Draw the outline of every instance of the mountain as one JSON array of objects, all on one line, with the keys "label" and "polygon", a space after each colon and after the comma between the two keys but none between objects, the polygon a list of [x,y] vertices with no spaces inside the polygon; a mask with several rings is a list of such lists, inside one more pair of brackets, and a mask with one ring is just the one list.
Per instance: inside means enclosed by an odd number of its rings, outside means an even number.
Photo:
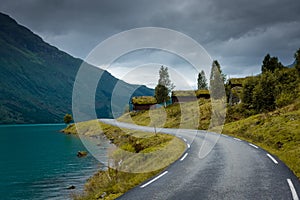
[{"label": "mountain", "polygon": [[[4,14],[0,13],[0,114],[0,124],[15,123],[54,123],[61,122],[65,113],[71,113],[72,109],[72,92],[73,86],[77,72],[83,60],[74,57],[45,42],[37,35],[25,27],[18,24],[15,20]],[[135,90],[133,96],[149,95],[153,95],[153,90],[143,86],[131,85],[117,79],[107,72],[102,70],[103,74],[100,82],[103,82],[98,85],[96,93],[96,110],[98,117],[111,117],[111,101],[112,90],[118,81],[121,86],[122,90],[116,97],[121,99],[129,91]],[[93,70],[101,70],[100,69],[90,65]],[[120,110],[125,108],[117,108]]]},{"label": "mountain", "polygon": [[285,67],[291,68],[295,66],[296,64],[296,59],[293,63]]}]

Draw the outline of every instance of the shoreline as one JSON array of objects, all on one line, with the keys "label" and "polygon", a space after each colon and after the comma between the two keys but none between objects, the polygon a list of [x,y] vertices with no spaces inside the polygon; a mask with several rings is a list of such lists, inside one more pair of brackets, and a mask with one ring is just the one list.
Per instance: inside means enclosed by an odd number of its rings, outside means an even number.
[{"label": "shoreline", "polygon": [[[128,130],[131,134],[124,134],[122,130],[117,127],[101,123],[96,121],[102,125],[104,136],[121,149],[128,152],[143,153],[149,153],[164,149],[165,153],[160,152],[159,157],[160,162],[163,167],[158,169],[153,169],[146,172],[150,165],[148,160],[144,161],[143,166],[137,165],[136,161],[132,160],[131,157],[122,157],[122,165],[130,168],[136,166],[143,170],[139,172],[124,172],[121,168],[115,169],[109,167],[105,170],[99,170],[86,181],[84,192],[73,198],[76,200],[83,200],[103,198],[103,197],[108,200],[117,198],[125,193],[129,190],[135,187],[161,172],[181,157],[186,150],[185,142],[174,136],[167,134],[143,132],[144,131]],[[92,123],[88,121],[89,122],[82,122],[83,127],[87,129],[85,135],[93,136],[91,132],[96,130],[91,127]],[[62,131],[66,134],[70,134],[74,135],[76,130],[75,126],[71,125]],[[114,160],[117,159],[114,155],[119,155],[120,151],[116,149],[110,158]],[[135,137],[139,134],[145,135],[146,133],[149,136],[143,138]],[[169,159],[161,159],[161,157],[166,157]],[[153,157],[154,161],[159,158]]]}]

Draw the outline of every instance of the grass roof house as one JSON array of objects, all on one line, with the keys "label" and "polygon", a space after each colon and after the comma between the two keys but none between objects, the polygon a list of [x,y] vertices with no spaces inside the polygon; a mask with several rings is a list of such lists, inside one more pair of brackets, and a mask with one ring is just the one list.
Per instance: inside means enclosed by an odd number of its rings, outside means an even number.
[{"label": "grass roof house", "polygon": [[174,103],[178,103],[194,101],[201,98],[205,99],[209,99],[210,97],[210,95],[209,90],[179,90],[177,91],[173,91],[171,96],[173,104]]},{"label": "grass roof house", "polygon": [[133,110],[137,111],[142,110],[149,110],[151,106],[155,105],[156,103],[157,105],[157,102],[155,98],[156,97],[150,96],[136,96],[131,99],[131,102],[133,106]]}]

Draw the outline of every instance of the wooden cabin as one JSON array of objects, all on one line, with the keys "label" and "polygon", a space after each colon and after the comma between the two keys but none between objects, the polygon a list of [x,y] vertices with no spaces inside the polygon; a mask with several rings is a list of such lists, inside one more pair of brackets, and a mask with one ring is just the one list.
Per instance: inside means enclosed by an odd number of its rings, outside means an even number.
[{"label": "wooden cabin", "polygon": [[172,103],[180,103],[185,102],[196,101],[196,100],[201,98],[205,99],[209,99],[210,97],[210,95],[209,90],[195,90],[197,91],[191,90],[182,90],[180,91],[173,91],[172,94],[171,99],[172,97]]},{"label": "wooden cabin", "polygon": [[145,110],[149,110],[151,107],[152,106],[156,105],[157,101],[156,101],[155,97],[151,96],[136,96],[138,97],[133,97],[131,100],[131,102],[133,106],[133,110],[136,111]]}]

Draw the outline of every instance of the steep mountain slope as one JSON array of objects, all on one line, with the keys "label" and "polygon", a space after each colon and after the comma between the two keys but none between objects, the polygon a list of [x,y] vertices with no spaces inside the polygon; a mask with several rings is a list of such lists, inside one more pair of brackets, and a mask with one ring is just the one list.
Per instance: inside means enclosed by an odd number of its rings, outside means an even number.
[{"label": "steep mountain slope", "polygon": [[[62,122],[62,118],[66,112],[71,113],[73,84],[78,70],[83,61],[81,59],[75,58],[51,45],[47,44],[38,36],[25,27],[20,25],[14,20],[7,15],[0,13],[0,114],[0,123],[45,123]],[[114,77],[104,70],[102,84],[99,83],[96,94],[96,106],[98,117],[111,117],[111,108],[110,101],[112,89],[119,80]],[[133,95],[137,96],[142,95],[153,95],[153,90],[141,85]],[[118,95],[122,98],[122,93],[137,87],[121,81],[121,85],[125,90]],[[89,67],[101,70],[92,66]]]}]

